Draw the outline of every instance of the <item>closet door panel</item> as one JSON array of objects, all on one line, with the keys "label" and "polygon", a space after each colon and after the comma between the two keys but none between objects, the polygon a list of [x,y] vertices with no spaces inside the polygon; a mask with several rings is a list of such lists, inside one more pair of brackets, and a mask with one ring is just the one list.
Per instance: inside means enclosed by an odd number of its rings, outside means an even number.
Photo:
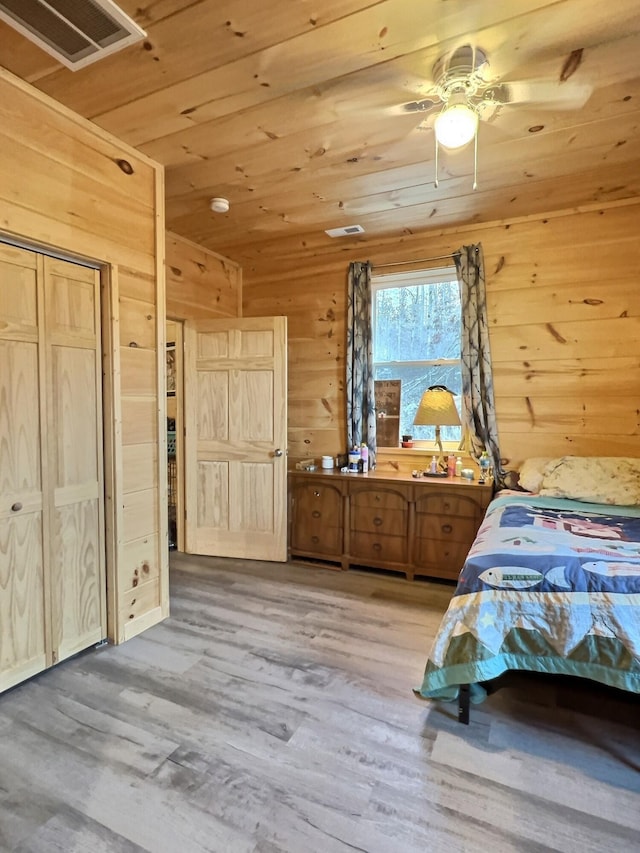
[{"label": "closet door panel", "polygon": [[49,258],[45,262],[47,281],[48,312],[47,320],[48,328],[59,340],[66,337],[71,341],[93,345],[97,336],[95,304],[95,283],[96,271],[63,261]]},{"label": "closet door panel", "polygon": [[24,339],[25,335],[37,340],[38,327],[37,308],[37,267],[35,254],[21,249],[5,245],[0,245],[0,337],[4,339]]},{"label": "closet door panel", "polygon": [[99,542],[96,533],[99,521],[97,500],[72,503],[57,507],[53,527],[55,546],[52,569],[52,581],[53,627],[54,631],[53,644],[58,662],[102,639],[101,588],[101,575],[99,569]]},{"label": "closet door panel", "polygon": [[98,304],[99,300],[99,283],[96,271],[65,262],[47,259],[45,263],[46,326],[49,372],[49,452],[53,493],[51,563],[52,633],[54,660],[59,661],[101,640],[105,634],[104,603],[103,485],[102,474],[100,351]]},{"label": "closet door panel", "polygon": [[45,668],[48,663],[46,638],[43,539],[43,496],[40,435],[40,358],[37,309],[37,265],[33,253],[7,246],[0,246],[0,690],[4,690]]},{"label": "closet door panel", "polygon": [[52,346],[52,357],[53,421],[56,431],[55,451],[56,491],[85,486],[90,489],[93,497],[97,497],[98,471],[99,462],[95,423],[96,401],[95,372],[96,353],[92,350],[57,346]]},{"label": "closet door panel", "polygon": [[102,639],[101,596],[101,541],[99,519],[99,490],[100,486],[98,448],[95,424],[96,400],[96,354],[94,350],[80,347],[53,346],[51,354],[53,401],[52,411],[55,437],[53,542],[52,564],[53,643],[57,660],[61,660]]},{"label": "closet door panel", "polygon": [[46,652],[44,622],[43,559],[42,536],[42,512],[36,511],[14,517],[0,517],[0,690],[5,690],[48,666]]},{"label": "closet door panel", "polygon": [[0,494],[19,495],[27,500],[35,493],[41,508],[42,498],[40,440],[40,414],[38,402],[39,371],[37,342],[4,341],[0,332],[0,429]]}]

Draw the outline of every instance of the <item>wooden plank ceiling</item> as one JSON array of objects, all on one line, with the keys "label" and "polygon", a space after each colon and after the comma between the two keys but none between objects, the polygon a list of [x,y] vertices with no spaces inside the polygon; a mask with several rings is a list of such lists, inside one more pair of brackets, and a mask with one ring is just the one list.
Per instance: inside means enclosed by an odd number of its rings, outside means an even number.
[{"label": "wooden plank ceiling", "polygon": [[[148,32],[146,41],[77,72],[71,72],[4,24],[0,24],[0,63],[77,112],[166,165],[167,227],[179,234],[243,263],[267,254],[299,252],[305,247],[336,249],[323,229],[359,223],[366,231],[356,241],[402,234],[414,229],[507,218],[640,195],[640,18],[638,0],[517,0],[382,0],[148,0],[120,0],[120,6]],[[425,97],[433,83],[433,64],[446,52],[467,43],[486,51],[492,81],[547,81],[567,87],[588,83],[592,94],[581,109],[554,109],[550,103],[506,104],[479,127],[477,191],[472,190],[473,146],[441,156],[439,188],[434,187],[434,130],[417,128],[423,115],[394,111],[394,106]],[[208,200],[215,195],[230,199],[228,214],[211,213]]]}]

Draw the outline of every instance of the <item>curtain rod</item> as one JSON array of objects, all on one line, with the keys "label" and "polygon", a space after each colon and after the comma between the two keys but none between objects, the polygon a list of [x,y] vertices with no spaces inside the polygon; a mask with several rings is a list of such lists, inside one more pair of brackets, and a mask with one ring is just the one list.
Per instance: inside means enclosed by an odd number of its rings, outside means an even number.
[{"label": "curtain rod", "polygon": [[402,262],[395,262],[383,264],[372,264],[370,268],[374,269],[385,268],[418,263],[422,263],[440,260],[447,260],[451,263],[454,263],[452,255],[447,255],[443,256],[437,256]]}]

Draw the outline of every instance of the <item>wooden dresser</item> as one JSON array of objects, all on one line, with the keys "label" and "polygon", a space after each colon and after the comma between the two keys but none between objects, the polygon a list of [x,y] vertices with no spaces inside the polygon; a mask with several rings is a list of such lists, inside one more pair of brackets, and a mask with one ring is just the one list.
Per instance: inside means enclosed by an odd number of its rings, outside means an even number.
[{"label": "wooden dresser", "polygon": [[492,496],[492,485],[455,478],[413,478],[409,475],[384,473],[350,474],[337,471],[318,470],[313,472],[293,471],[289,472],[289,554],[323,561],[343,569],[353,566],[366,566],[403,572],[409,580],[418,575],[456,580]]}]

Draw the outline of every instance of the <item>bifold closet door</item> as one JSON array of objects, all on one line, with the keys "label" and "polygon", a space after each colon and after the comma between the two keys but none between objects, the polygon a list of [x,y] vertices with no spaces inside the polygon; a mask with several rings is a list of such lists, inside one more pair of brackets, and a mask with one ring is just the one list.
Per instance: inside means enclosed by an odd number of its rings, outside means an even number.
[{"label": "bifold closet door", "polygon": [[46,424],[48,471],[51,514],[50,553],[52,654],[55,663],[106,637],[104,542],[104,517],[100,313],[99,273],[95,270],[46,256],[44,260],[46,396]]},{"label": "bifold closet door", "polygon": [[0,691],[8,688],[45,668],[51,660],[45,604],[46,591],[44,544],[47,539],[47,507],[43,490],[41,440],[42,405],[40,376],[44,369],[42,335],[38,322],[39,306],[42,301],[42,278],[38,273],[42,268],[42,259],[33,253],[0,244]]},{"label": "bifold closet door", "polygon": [[106,636],[101,365],[99,274],[94,270],[0,243],[0,692]]}]

